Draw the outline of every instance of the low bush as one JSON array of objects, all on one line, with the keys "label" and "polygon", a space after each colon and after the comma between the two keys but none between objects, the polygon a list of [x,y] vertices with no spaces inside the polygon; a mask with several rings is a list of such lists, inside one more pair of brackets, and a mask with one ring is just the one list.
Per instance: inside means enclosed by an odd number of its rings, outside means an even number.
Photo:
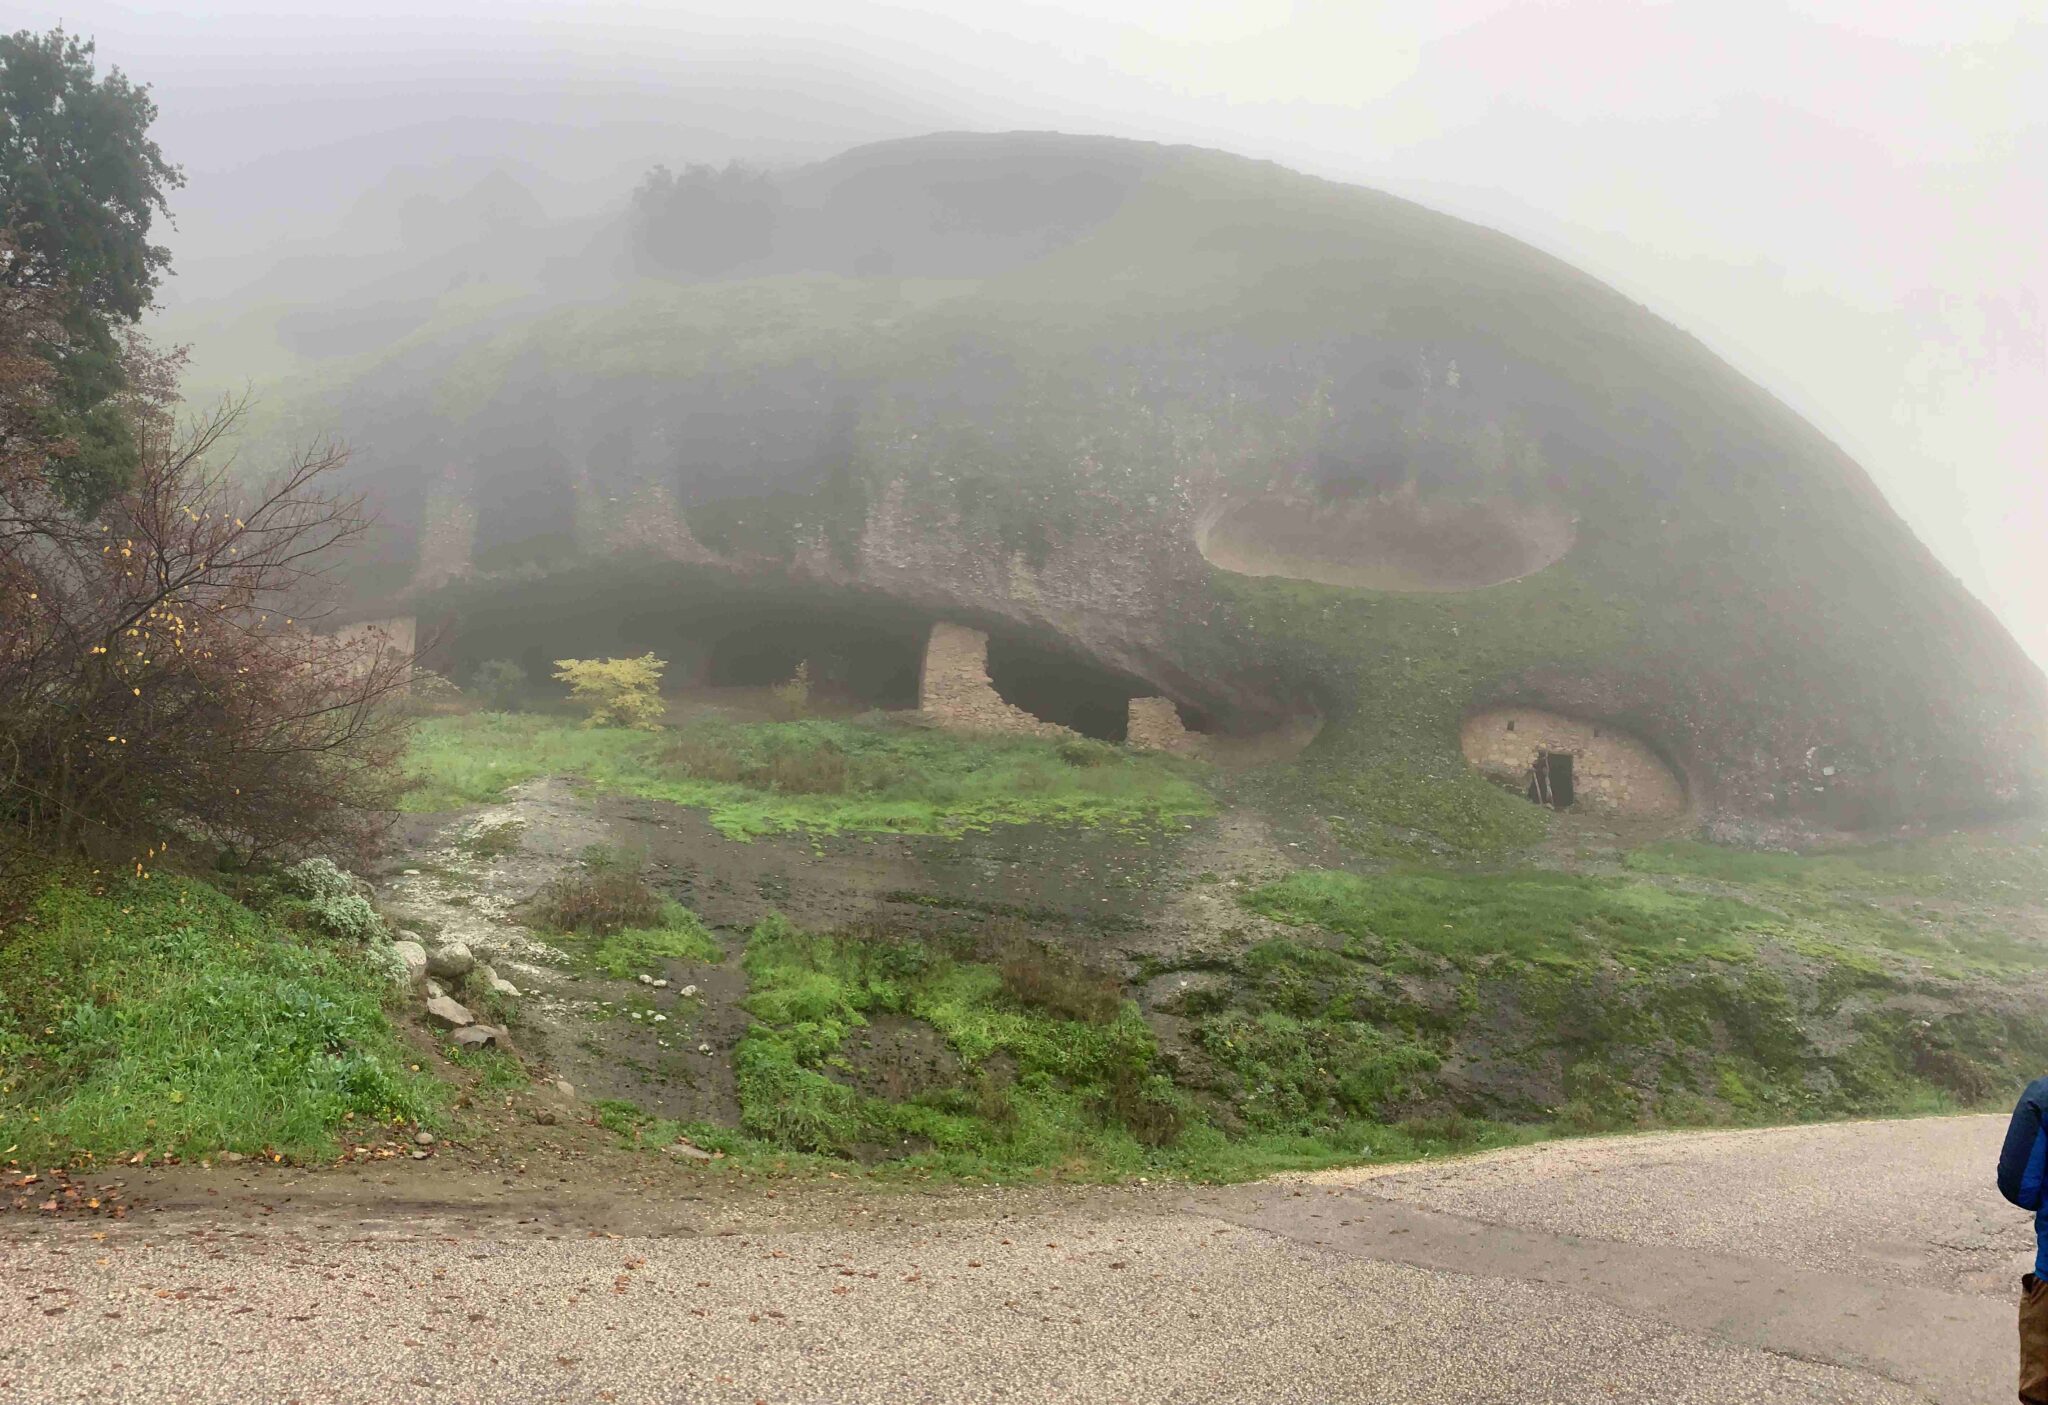
[{"label": "low bush", "polygon": [[1003,992],[1022,1006],[1039,1009],[1057,1018],[1104,1025],[1116,1017],[1122,1002],[1122,985],[1115,976],[1086,966],[1062,949],[1023,941],[1013,941],[1007,945],[998,966]]},{"label": "low bush", "polygon": [[807,717],[812,688],[810,668],[808,660],[799,662],[790,678],[772,687],[770,691],[776,715],[783,720],[795,720]]},{"label": "low bush", "polygon": [[667,663],[651,653],[632,658],[574,659],[557,660],[555,678],[570,685],[571,701],[589,713],[584,726],[653,730],[660,726],[665,710],[658,687]]},{"label": "low bush", "polygon": [[512,711],[520,707],[527,699],[531,684],[526,668],[515,660],[500,658],[485,661],[471,674],[468,691],[484,707],[498,711]]},{"label": "low bush", "polygon": [[1054,750],[1060,761],[1070,766],[1087,768],[1111,765],[1123,759],[1125,754],[1108,743],[1096,739],[1078,736],[1063,739],[1056,743]]},{"label": "low bush", "polygon": [[587,954],[592,967],[619,980],[658,970],[664,962],[717,963],[724,959],[723,949],[694,913],[680,904],[663,903],[658,924],[626,928],[603,938]]},{"label": "low bush", "polygon": [[355,942],[367,942],[382,934],[382,923],[368,900],[367,885],[322,856],[303,860],[286,870],[283,877],[285,887],[304,901],[304,909],[324,933]]},{"label": "low bush", "polygon": [[585,852],[580,867],[543,887],[521,908],[521,918],[531,925],[551,931],[608,936],[630,928],[653,928],[660,924],[665,912],[665,902],[647,886],[642,876],[640,858],[595,845]]}]

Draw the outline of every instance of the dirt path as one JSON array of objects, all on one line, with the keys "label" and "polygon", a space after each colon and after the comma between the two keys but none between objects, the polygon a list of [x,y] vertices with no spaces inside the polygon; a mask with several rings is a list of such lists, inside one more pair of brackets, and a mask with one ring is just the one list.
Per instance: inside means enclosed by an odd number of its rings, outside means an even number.
[{"label": "dirt path", "polygon": [[0,1220],[10,1330],[0,1339],[0,1401],[170,1400],[1061,1401],[1974,1402],[2005,1397],[2012,1318],[2008,1289],[2031,1243],[2024,1217],[2005,1212],[1985,1184],[1997,1119],[1950,1119],[1561,1144],[1443,1166],[1301,1178],[1232,1189],[877,1193],[836,1183],[690,1198],[678,1185],[587,1180],[528,1187],[509,1174],[466,1200],[453,1180],[423,1199],[401,1166],[384,1196],[333,1193],[317,1172],[185,1178],[177,1194],[120,1222]]}]

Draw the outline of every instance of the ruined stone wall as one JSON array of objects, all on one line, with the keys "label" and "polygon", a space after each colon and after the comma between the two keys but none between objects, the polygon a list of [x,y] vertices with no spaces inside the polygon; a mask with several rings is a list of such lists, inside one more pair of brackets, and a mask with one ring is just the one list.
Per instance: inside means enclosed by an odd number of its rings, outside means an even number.
[{"label": "ruined stone wall", "polygon": [[1163,697],[1135,697],[1128,703],[1127,744],[1134,748],[1192,755],[1202,753],[1206,739],[1186,728],[1173,700]]},{"label": "ruined stone wall", "polygon": [[943,620],[933,625],[926,647],[919,683],[920,712],[949,729],[1057,737],[1077,736],[1065,727],[1043,721],[1001,699],[987,672],[987,633]]},{"label": "ruined stone wall", "polygon": [[450,471],[428,491],[418,541],[419,556],[413,584],[414,590],[428,590],[469,572],[473,561],[478,517],[465,476]]},{"label": "ruined stone wall", "polygon": [[1542,751],[1572,754],[1575,802],[1586,809],[1621,815],[1649,817],[1677,815],[1686,810],[1686,790],[1677,775],[1641,741],[1604,725],[1530,708],[1499,708],[1475,714],[1464,722],[1460,739],[1466,758],[1486,776],[1519,790],[1528,781],[1533,763]]}]

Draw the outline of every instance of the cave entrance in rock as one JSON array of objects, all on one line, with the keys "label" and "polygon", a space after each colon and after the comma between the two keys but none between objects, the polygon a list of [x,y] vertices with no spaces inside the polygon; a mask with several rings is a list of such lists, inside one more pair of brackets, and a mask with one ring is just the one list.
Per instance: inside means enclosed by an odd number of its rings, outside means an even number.
[{"label": "cave entrance in rock", "polygon": [[655,654],[668,662],[662,690],[673,699],[691,695],[740,717],[771,711],[768,689],[791,678],[800,664],[808,664],[811,710],[828,716],[917,707],[919,669],[931,617],[886,600],[846,591],[737,580],[716,573],[672,566],[590,566],[528,580],[492,583],[456,600],[436,664],[465,686],[487,661],[504,659],[520,666],[538,703],[560,692],[551,679],[556,659]]},{"label": "cave entrance in rock", "polygon": [[735,605],[696,641],[691,675],[676,681],[714,689],[766,688],[791,680],[800,666],[806,668],[813,704],[830,711],[911,709],[917,707],[919,670],[928,623],[921,619],[812,604],[804,607]]},{"label": "cave entrance in rock", "polygon": [[1157,691],[1124,678],[1102,666],[1024,638],[997,634],[988,638],[987,669],[990,682],[1001,699],[1043,721],[1066,727],[1084,736],[1117,743],[1127,740],[1131,699]]},{"label": "cave entrance in rock", "polygon": [[1541,751],[1532,765],[1528,796],[1531,800],[1557,810],[1569,810],[1575,799],[1574,755],[1568,752]]}]

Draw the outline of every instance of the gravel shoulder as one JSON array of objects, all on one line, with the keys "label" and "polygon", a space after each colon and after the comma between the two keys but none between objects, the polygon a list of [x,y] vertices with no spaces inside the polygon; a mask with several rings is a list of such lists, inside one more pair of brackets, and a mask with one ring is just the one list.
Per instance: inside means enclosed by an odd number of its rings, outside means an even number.
[{"label": "gravel shoulder", "polygon": [[[1987,1282],[1979,1292],[1939,1287],[1940,1246],[1914,1241],[1908,1267],[1868,1248],[1877,1230],[1903,1239],[1981,1202],[1990,1118],[1565,1143],[1456,1164],[1191,1192],[1179,1187],[925,1193],[789,1184],[691,1200],[672,1182],[558,1185],[466,1204],[455,1183],[410,1203],[402,1167],[385,1196],[327,1197],[316,1174],[243,1173],[210,1187],[196,1180],[120,1222],[0,1219],[0,1251],[12,1321],[0,1353],[0,1401],[211,1400],[1169,1401],[1894,1402],[1986,1398],[1973,1383],[2005,1379],[2010,1313]],[[1780,1324],[1838,1314],[1843,1294],[1923,1319],[1957,1369],[1935,1381],[1888,1368],[1882,1341],[1835,1340],[1834,1356],[1763,1347],[1740,1323],[1673,1324],[1689,1268],[1709,1263],[1722,1290],[1751,1276]],[[1665,1284],[1636,1302],[1598,1280],[1585,1254]],[[643,1202],[622,1234],[588,1211],[605,1198]],[[1760,1228],[1733,1223],[1783,1199],[1796,1206]],[[1418,1265],[1389,1214],[1442,1261]],[[1688,1193],[1643,1198],[1678,1173]],[[1873,1315],[1870,1336],[1895,1335]]]}]

